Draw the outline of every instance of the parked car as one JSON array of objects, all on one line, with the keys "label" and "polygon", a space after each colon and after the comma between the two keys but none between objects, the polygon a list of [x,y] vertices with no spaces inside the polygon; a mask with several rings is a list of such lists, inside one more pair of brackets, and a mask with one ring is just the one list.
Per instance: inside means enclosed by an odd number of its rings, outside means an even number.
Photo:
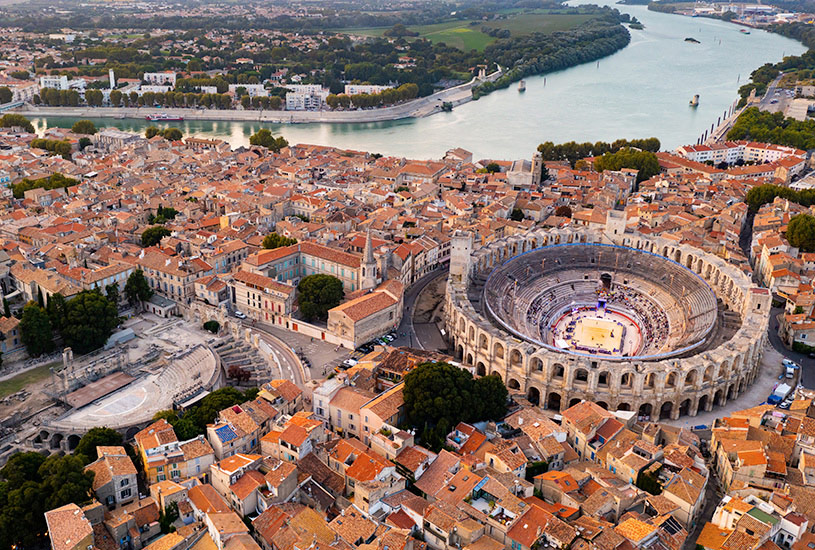
[{"label": "parked car", "polygon": [[352,358],[350,358],[345,360],[341,363],[346,366],[351,367],[355,366],[358,362],[358,361]]},{"label": "parked car", "polygon": [[235,311],[234,316],[239,319],[245,319],[248,317],[243,312],[239,311]]}]

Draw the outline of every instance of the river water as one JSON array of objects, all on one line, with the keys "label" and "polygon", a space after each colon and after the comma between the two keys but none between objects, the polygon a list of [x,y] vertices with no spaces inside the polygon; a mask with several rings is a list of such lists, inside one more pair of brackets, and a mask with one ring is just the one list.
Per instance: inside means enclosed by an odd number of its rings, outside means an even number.
[{"label": "river water", "polygon": [[[777,62],[785,55],[797,55],[806,50],[799,42],[757,29],[743,35],[739,26],[712,19],[687,17],[648,11],[645,6],[615,6],[643,22],[645,30],[631,30],[631,45],[604,59],[543,76],[527,78],[525,93],[512,86],[455,108],[453,112],[436,114],[426,118],[377,123],[349,124],[308,124],[282,125],[245,122],[185,121],[177,124],[185,134],[227,139],[233,146],[247,145],[249,136],[264,125],[293,143],[312,143],[414,158],[440,158],[449,148],[462,147],[473,152],[476,159],[487,158],[508,159],[529,158],[540,142],[588,141],[657,136],[665,149],[696,141],[737,99],[737,88],[748,81],[751,72],[765,62]],[[131,131],[142,131],[149,123],[138,120],[98,119],[97,126],[112,126]],[[38,131],[51,126],[70,126],[74,120],[62,117],[32,119]],[[700,94],[700,105],[694,109],[688,106],[693,94]],[[691,36],[701,43],[697,44],[683,41]]]}]

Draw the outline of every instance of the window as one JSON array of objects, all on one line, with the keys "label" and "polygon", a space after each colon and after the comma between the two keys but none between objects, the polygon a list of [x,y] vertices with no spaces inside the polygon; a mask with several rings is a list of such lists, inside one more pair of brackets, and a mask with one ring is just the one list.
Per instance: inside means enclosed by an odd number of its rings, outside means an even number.
[{"label": "window", "polygon": [[127,498],[131,496],[131,489],[129,488],[122,490],[120,494],[122,499]]},{"label": "window", "polygon": [[120,487],[125,487],[129,485],[129,479],[122,479],[120,482]]}]

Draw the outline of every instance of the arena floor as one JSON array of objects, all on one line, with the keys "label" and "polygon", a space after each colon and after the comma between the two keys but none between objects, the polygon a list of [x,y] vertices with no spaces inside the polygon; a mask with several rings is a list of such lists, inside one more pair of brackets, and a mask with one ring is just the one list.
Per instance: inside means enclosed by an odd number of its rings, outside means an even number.
[{"label": "arena floor", "polygon": [[578,311],[573,311],[561,317],[552,328],[554,343],[558,348],[587,352],[602,352],[614,356],[636,355],[642,344],[640,329],[633,320],[626,316],[608,309],[584,308]]}]

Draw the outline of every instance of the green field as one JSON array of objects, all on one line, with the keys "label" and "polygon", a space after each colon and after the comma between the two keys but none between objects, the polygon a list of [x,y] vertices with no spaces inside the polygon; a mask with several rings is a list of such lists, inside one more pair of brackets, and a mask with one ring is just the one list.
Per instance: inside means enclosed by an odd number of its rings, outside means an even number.
[{"label": "green field", "polygon": [[58,363],[50,363],[35,368],[3,381],[0,381],[0,399],[19,391],[29,385],[46,379],[50,374],[50,368]]},{"label": "green field", "polygon": [[550,32],[569,30],[597,17],[595,15],[587,14],[559,14],[531,13],[510,17],[504,20],[490,21],[484,24],[489,27],[509,30],[513,36],[521,36],[535,32],[552,33]]},{"label": "green field", "polygon": [[[536,12],[532,13],[514,13],[507,18],[470,25],[470,21],[455,21],[421,26],[407,27],[412,31],[419,33],[419,38],[423,38],[435,43],[443,43],[464,51],[475,50],[480,51],[497,39],[480,31],[482,26],[509,30],[513,36],[521,36],[536,32],[547,33],[571,29],[588,21],[597,16],[585,14],[555,14]],[[390,27],[368,27],[358,28],[335,29],[336,32],[361,36],[381,37]]]}]

